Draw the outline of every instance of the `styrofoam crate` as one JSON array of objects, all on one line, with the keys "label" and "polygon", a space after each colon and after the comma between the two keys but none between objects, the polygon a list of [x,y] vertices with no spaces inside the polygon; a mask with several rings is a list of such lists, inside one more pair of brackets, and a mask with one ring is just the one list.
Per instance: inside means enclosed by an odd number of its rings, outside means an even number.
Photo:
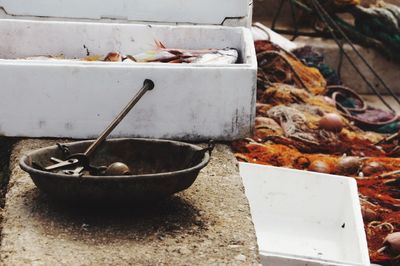
[{"label": "styrofoam crate", "polygon": [[[7,136],[90,138],[97,136],[113,119],[139,89],[145,79],[152,79],[155,83],[155,89],[147,93],[122,123],[113,133],[113,137],[144,137],[195,140],[215,139],[220,140],[229,140],[245,137],[251,133],[254,122],[257,62],[250,30],[242,27],[146,25],[106,23],[66,22],[0,19],[0,59],[0,78],[2,85],[0,92],[0,134]],[[86,56],[87,49],[93,54],[104,55],[114,50],[125,54],[134,54],[155,48],[154,40],[158,40],[168,47],[185,49],[224,48],[229,47],[238,49],[241,56],[241,64],[219,65],[145,63],[132,64],[103,62],[18,60],[16,58],[38,55],[54,55],[63,54],[68,58]]]},{"label": "styrofoam crate", "polygon": [[[0,0],[0,78],[2,85],[0,92],[0,135],[9,136],[42,137],[94,138],[106,127],[141,86],[145,78],[155,81],[155,89],[147,93],[129,115],[113,133],[113,137],[143,137],[194,140],[198,141],[207,139],[230,140],[248,136],[254,127],[257,61],[250,29],[252,0],[162,0],[57,0],[37,0],[33,1],[17,0]],[[14,59],[42,55],[63,55],[67,58],[84,58],[89,50],[91,55],[105,55],[112,51],[132,55],[154,49],[156,39],[169,48],[194,49],[213,49],[234,48],[240,52],[240,64],[220,65],[141,63],[135,64],[72,61],[18,60]]]},{"label": "styrofoam crate", "polygon": [[260,165],[240,163],[240,173],[244,183],[246,194],[249,200],[252,216],[256,232],[262,264],[268,266],[343,265],[370,265],[367,246],[356,183],[354,179],[345,177]]},{"label": "styrofoam crate", "polygon": [[222,25],[226,22],[231,26],[249,26],[251,23],[251,14],[253,2],[249,0],[170,0],[102,0],[37,0],[33,1],[19,0],[0,0],[0,9],[4,10],[4,14],[0,13],[0,17],[11,18],[15,17],[40,19],[101,20],[113,21],[111,20],[139,23],[180,23],[191,24]]}]

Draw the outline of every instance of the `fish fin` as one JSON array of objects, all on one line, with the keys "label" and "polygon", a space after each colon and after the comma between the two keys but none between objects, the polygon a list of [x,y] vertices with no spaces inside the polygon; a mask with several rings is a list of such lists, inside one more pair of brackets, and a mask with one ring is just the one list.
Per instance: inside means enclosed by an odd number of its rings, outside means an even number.
[{"label": "fish fin", "polygon": [[166,48],[162,42],[158,40],[155,40],[156,47],[162,49],[166,49]]},{"label": "fish fin", "polygon": [[129,59],[135,62],[137,62],[137,60],[131,55],[127,55],[125,59]]}]

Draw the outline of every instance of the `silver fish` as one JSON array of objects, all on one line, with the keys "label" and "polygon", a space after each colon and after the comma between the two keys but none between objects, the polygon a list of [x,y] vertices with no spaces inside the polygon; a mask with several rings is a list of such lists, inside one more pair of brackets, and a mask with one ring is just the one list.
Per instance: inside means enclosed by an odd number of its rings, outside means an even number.
[{"label": "silver fish", "polygon": [[233,64],[237,63],[239,55],[238,51],[236,49],[228,48],[224,48],[226,49],[219,50],[209,53],[204,54],[194,59],[191,63],[202,64]]},{"label": "silver fish", "polygon": [[164,44],[159,41],[155,41],[156,45],[156,49],[135,55],[131,56],[131,59],[136,62],[158,62],[181,63],[186,63],[209,64],[233,64],[237,62],[239,55],[237,50],[232,48],[218,49],[208,49],[194,50],[184,49],[166,48]]}]

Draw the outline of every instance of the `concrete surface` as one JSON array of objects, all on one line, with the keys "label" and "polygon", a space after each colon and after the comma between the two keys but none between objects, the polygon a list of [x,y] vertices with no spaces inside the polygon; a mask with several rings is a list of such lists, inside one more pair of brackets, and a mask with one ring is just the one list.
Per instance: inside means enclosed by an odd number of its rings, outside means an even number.
[{"label": "concrete surface", "polygon": [[[281,0],[254,0],[254,3],[253,18],[257,20],[261,20],[270,18],[274,16],[277,10]],[[288,24],[292,23],[290,13],[289,2],[290,1],[286,0],[282,12],[281,22]],[[379,0],[362,0],[362,4],[366,6],[367,5],[374,3],[375,3]],[[385,0],[386,3],[394,4],[396,5],[400,5],[400,0]]]},{"label": "concrete surface", "polygon": [[[377,96],[371,95],[362,95],[363,99],[370,105],[374,107],[380,108],[384,110],[388,110],[386,106],[381,102]],[[397,103],[394,98],[393,98],[389,96],[384,96],[385,101],[396,111],[396,113],[400,115],[400,104]]]},{"label": "concrete surface", "polygon": [[[400,64],[390,61],[373,49],[368,49],[360,46],[356,46],[360,53],[364,56],[366,60],[381,77],[389,88],[400,96],[400,84],[398,76],[400,72]],[[309,45],[315,47],[320,51],[322,51],[325,57],[325,62],[336,69],[337,68],[340,56],[339,50],[335,42],[332,40],[318,38],[300,37],[295,40],[300,46]],[[373,93],[357,73],[347,59],[343,56],[343,63],[341,71],[342,79],[345,84],[356,91],[362,94],[369,94]],[[350,46],[346,45],[345,48],[353,62],[354,62],[370,82],[382,93],[387,93],[387,92],[377,79],[351,48]]]},{"label": "concrete surface", "polygon": [[259,260],[255,234],[247,200],[244,195],[243,188],[234,157],[227,145],[217,145],[208,167],[203,170],[195,183],[190,189],[160,203],[149,207],[113,210],[99,206],[95,210],[64,206],[56,203],[38,191],[27,174],[20,169],[17,162],[21,155],[30,150],[53,144],[56,141],[40,140],[22,140],[14,148],[11,160],[11,178],[6,200],[0,253],[2,265],[259,265]]}]

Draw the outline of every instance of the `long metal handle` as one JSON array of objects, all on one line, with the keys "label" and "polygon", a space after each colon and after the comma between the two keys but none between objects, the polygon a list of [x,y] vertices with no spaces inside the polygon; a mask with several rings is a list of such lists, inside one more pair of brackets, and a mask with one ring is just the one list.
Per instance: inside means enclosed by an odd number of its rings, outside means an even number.
[{"label": "long metal handle", "polygon": [[102,144],[109,135],[115,128],[125,117],[130,111],[144,95],[147,91],[152,90],[154,87],[154,83],[152,80],[146,79],[144,82],[143,86],[140,90],[132,99],[128,104],[121,112],[113,121],[101,134],[91,146],[86,150],[84,154],[88,157]]}]

